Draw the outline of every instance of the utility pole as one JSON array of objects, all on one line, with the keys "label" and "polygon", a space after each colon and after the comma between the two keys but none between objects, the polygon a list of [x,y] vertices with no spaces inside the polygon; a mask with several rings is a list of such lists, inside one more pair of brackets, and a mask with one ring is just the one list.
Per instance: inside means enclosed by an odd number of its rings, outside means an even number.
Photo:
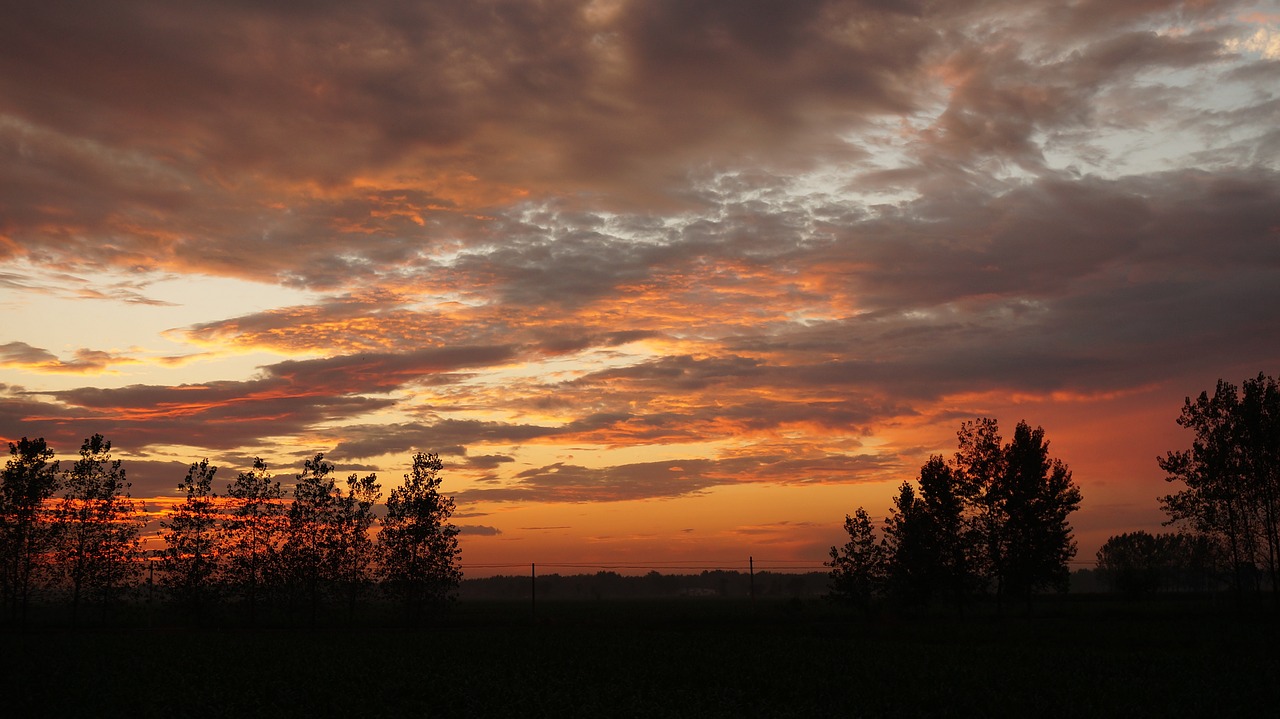
[{"label": "utility pole", "polygon": [[753,606],[755,601],[754,576],[754,564],[753,557],[749,557],[749,575],[750,597]]},{"label": "utility pole", "polygon": [[531,563],[531,617],[536,620],[536,563]]}]

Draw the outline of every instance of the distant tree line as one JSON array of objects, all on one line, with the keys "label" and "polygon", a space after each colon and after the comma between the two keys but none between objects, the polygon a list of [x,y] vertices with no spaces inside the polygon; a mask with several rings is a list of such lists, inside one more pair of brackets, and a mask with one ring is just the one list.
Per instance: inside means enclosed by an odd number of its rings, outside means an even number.
[{"label": "distant tree line", "polygon": [[1177,533],[1151,535],[1144,531],[1112,536],[1097,554],[1098,571],[1114,590],[1134,594],[1173,590],[1206,591],[1229,585],[1239,596],[1268,589],[1280,600],[1280,483],[1280,383],[1262,372],[1239,387],[1220,379],[1212,395],[1204,391],[1194,399],[1187,397],[1177,422],[1194,433],[1190,449],[1169,452],[1156,460],[1170,483],[1181,483],[1184,488],[1159,499]]},{"label": "distant tree line", "polygon": [[83,442],[78,460],[64,471],[42,437],[9,444],[10,457],[0,477],[0,599],[6,621],[23,624],[36,597],[67,603],[72,623],[79,621],[84,605],[94,603],[104,610],[126,590],[142,588],[201,617],[214,603],[239,605],[252,623],[265,605],[316,623],[321,604],[340,602],[353,614],[357,603],[376,587],[418,619],[452,598],[461,579],[458,529],[449,522],[454,510],[453,499],[439,494],[441,462],[436,454],[416,454],[402,484],[391,491],[380,521],[373,510],[382,496],[376,475],[351,475],[340,485],[333,475],[334,467],[320,453],[306,461],[288,496],[260,459],[230,482],[221,496],[213,491],[217,468],[205,460],[192,464],[177,488],[184,496],[161,523],[163,549],[144,552],[141,537],[144,519],[131,497],[122,461],[110,458],[111,443],[97,434]]},{"label": "distant tree line", "polygon": [[827,576],[825,572],[797,572],[755,571],[753,575],[740,571],[716,569],[689,574],[665,574],[654,571],[632,576],[604,570],[588,574],[540,574],[534,580],[527,574],[518,576],[506,575],[466,579],[460,584],[459,595],[461,599],[508,600],[530,600],[532,582],[536,581],[536,596],[538,600],[668,599],[675,598],[700,599],[747,599],[753,597],[764,600],[816,597],[826,593]]},{"label": "distant tree line", "polygon": [[865,608],[882,598],[907,607],[946,602],[961,610],[978,596],[992,596],[999,605],[1010,598],[1029,602],[1035,593],[1046,590],[1066,591],[1069,576],[1068,563],[1077,552],[1068,516],[1079,508],[1081,495],[1066,464],[1049,456],[1044,430],[1020,421],[1011,440],[1004,444],[996,420],[985,418],[963,423],[958,431],[958,451],[949,459],[935,454],[923,465],[916,483],[903,482],[879,533],[864,507],[845,519],[846,545],[830,548],[830,588],[833,596]]},{"label": "distant tree line", "polygon": [[1131,595],[1141,595],[1159,592],[1207,592],[1221,586],[1223,556],[1219,544],[1211,537],[1203,534],[1177,533],[1152,534],[1145,531],[1134,531],[1110,537],[1097,553],[1097,577],[1113,591]]}]

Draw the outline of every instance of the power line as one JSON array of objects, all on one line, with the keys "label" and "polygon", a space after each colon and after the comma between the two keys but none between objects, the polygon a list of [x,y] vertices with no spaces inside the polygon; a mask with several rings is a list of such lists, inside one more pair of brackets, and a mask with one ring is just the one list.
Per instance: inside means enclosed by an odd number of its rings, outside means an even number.
[{"label": "power line", "polygon": [[[680,559],[653,560],[643,560],[535,562],[539,568],[557,569],[637,570],[747,570],[751,562],[744,560]],[[781,559],[755,558],[755,568],[767,571],[771,569],[824,571],[831,568],[828,564],[809,559]],[[515,563],[511,562],[487,563],[462,563],[461,569],[523,569],[531,566],[529,562]],[[1095,567],[1096,561],[1080,559],[1067,561],[1066,564],[1076,567]]]},{"label": "power line", "polygon": [[[746,570],[750,567],[751,561],[677,560],[622,560],[616,561],[582,562],[536,562],[537,567],[556,569],[634,570]],[[792,570],[825,570],[830,568],[824,564],[815,563],[811,560],[766,560],[755,560],[755,568],[763,570],[775,569]],[[461,569],[524,569],[533,563],[462,563]]]}]

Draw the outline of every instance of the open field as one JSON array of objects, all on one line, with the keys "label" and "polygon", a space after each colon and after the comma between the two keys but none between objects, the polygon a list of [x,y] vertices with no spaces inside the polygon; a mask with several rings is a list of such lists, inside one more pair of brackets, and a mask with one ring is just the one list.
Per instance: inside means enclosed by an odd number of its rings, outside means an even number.
[{"label": "open field", "polygon": [[1280,658],[1274,650],[1280,624],[1274,612],[1228,610],[1190,601],[1135,604],[1097,599],[1040,605],[1029,616],[854,616],[820,601],[756,603],[723,600],[563,602],[540,603],[533,618],[528,603],[462,602],[437,625],[409,631],[366,619],[356,627],[334,620],[318,631],[291,629],[102,627],[72,632],[47,628],[3,636],[3,690],[9,716],[493,716],[875,716],[913,715],[1162,716],[1251,715],[1280,705]]}]

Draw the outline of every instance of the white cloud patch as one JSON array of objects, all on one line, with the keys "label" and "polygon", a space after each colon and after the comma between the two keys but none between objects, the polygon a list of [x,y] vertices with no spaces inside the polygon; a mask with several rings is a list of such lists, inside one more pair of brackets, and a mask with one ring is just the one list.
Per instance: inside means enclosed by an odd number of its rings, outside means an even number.
[{"label": "white cloud patch", "polygon": [[1228,51],[1239,53],[1250,53],[1266,59],[1280,59],[1280,29],[1269,26],[1259,28],[1251,35],[1244,38],[1232,38],[1223,43]]}]

